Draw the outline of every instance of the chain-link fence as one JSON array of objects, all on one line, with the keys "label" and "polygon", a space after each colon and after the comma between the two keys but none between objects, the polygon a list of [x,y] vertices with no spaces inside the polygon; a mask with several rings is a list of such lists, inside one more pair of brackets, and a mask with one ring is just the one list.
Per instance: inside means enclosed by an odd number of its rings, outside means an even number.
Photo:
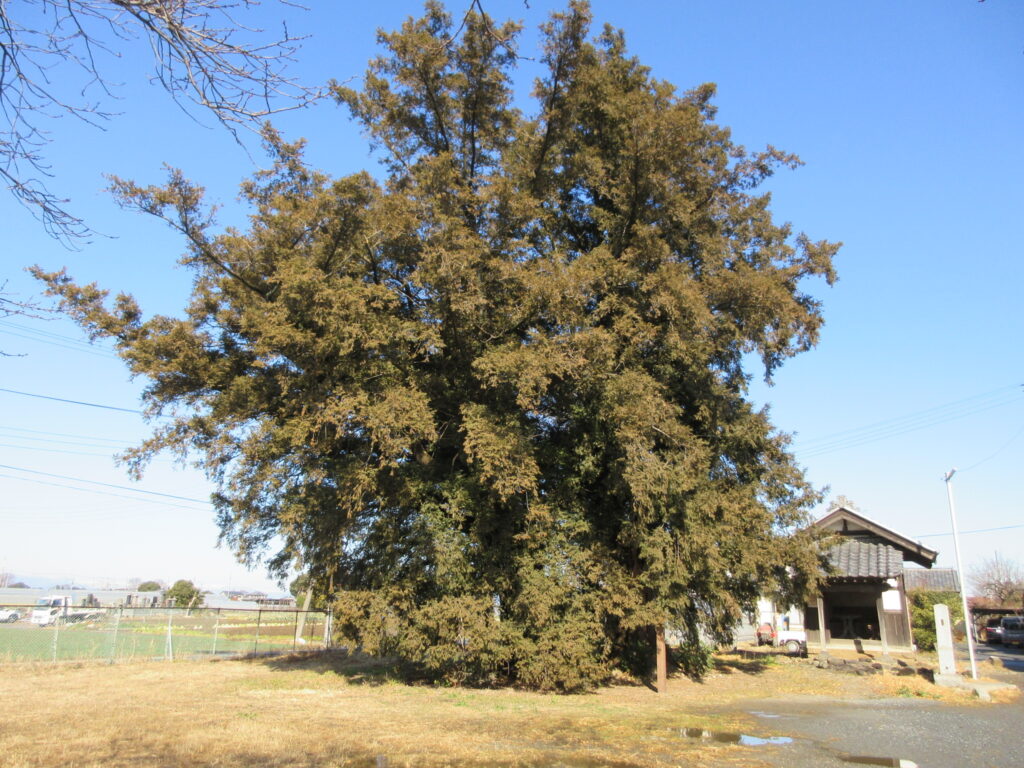
[{"label": "chain-link fence", "polygon": [[329,612],[286,609],[84,607],[60,606],[40,610],[24,606],[0,606],[0,662],[52,662],[89,659],[115,662],[146,659],[174,660],[187,658],[218,657],[325,647],[330,645],[331,619]]}]

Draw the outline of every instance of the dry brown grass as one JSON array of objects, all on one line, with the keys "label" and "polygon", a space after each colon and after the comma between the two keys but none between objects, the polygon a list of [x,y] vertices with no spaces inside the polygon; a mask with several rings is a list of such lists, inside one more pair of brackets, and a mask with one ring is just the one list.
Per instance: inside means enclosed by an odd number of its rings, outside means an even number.
[{"label": "dry brown grass", "polygon": [[687,740],[678,729],[693,727],[771,735],[763,726],[753,725],[738,705],[743,699],[812,694],[859,697],[872,695],[871,680],[835,675],[805,665],[723,656],[703,683],[674,678],[663,697],[638,684],[613,686],[590,695],[562,696],[503,690],[450,689],[402,684],[391,678],[387,666],[333,654],[241,661],[153,663],[131,665],[5,666],[0,674],[7,714],[0,722],[0,765],[15,767],[220,766],[260,765],[271,768],[365,766],[556,765],[571,766],[758,765],[757,753],[749,748]]}]

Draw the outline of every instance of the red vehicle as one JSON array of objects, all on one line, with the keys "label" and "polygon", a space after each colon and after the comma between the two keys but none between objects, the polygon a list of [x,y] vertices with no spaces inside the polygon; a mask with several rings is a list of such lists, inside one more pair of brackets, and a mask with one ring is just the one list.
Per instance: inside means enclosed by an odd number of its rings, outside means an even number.
[{"label": "red vehicle", "polygon": [[777,647],[784,647],[789,654],[800,654],[806,652],[807,643],[806,632],[802,630],[792,630],[788,629],[776,630],[771,624],[765,623],[756,628],[757,645],[771,645]]},{"label": "red vehicle", "polygon": [[1002,630],[1000,617],[994,617],[987,620],[985,626],[980,629],[979,634],[979,639],[986,644],[1002,643]]}]

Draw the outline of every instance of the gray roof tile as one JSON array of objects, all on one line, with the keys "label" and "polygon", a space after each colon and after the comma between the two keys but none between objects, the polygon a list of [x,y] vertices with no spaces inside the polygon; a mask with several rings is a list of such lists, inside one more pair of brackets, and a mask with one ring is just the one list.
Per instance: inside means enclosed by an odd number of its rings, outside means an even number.
[{"label": "gray roof tile", "polygon": [[832,547],[829,551],[828,557],[836,571],[835,576],[841,578],[876,578],[885,579],[899,576],[903,571],[903,557],[899,550],[890,545],[854,539],[848,539]]},{"label": "gray roof tile", "polygon": [[923,569],[918,568],[905,568],[904,573],[906,590],[943,591],[959,592],[959,581],[956,569],[948,568]]}]

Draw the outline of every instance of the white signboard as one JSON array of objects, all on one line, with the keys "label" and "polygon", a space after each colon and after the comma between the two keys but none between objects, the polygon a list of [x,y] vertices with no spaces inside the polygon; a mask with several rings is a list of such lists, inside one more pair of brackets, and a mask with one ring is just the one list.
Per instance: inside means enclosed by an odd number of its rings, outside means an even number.
[{"label": "white signboard", "polygon": [[902,607],[899,589],[889,589],[889,590],[882,592],[882,605],[884,611],[898,611],[902,610]]}]

